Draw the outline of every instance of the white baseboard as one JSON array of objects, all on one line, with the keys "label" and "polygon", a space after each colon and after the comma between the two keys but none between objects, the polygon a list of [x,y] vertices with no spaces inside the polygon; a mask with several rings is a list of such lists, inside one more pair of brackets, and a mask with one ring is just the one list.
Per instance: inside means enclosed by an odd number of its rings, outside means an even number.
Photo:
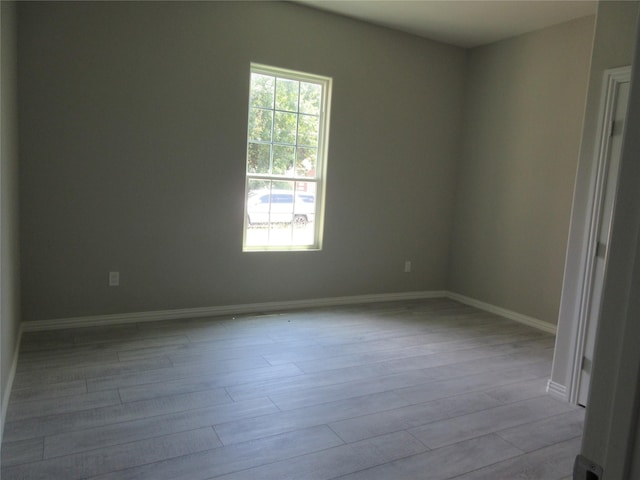
[{"label": "white baseboard", "polygon": [[120,324],[139,323],[175,319],[181,319],[228,315],[236,315],[263,312],[270,312],[309,308],[408,300],[436,298],[448,298],[504,317],[549,333],[556,334],[557,326],[534,318],[449,291],[416,291],[412,292],[362,295],[274,302],[270,302],[167,310],[90,316],[22,322],[22,331],[29,332],[55,330],[68,328],[115,325]]},{"label": "white baseboard", "polygon": [[209,307],[192,308],[107,315],[101,315],[23,322],[22,327],[24,332],[44,331],[71,328],[148,322],[161,320],[195,318],[214,316],[281,311],[308,308],[373,303],[396,301],[447,297],[447,291],[418,291],[413,292],[361,295],[289,301],[243,304]]},{"label": "white baseboard", "polygon": [[18,332],[18,337],[7,381],[7,383],[3,392],[0,407],[0,445],[1,445],[4,429],[7,411],[17,367],[20,343],[23,331],[21,325]]},{"label": "white baseboard", "polygon": [[546,391],[551,395],[563,401],[568,402],[568,394],[566,386],[560,384],[551,380],[548,380]]},{"label": "white baseboard", "polygon": [[553,324],[531,317],[512,311],[499,307],[465,296],[452,292],[446,292],[447,298],[487,311],[535,328],[555,335],[557,331],[557,326]]}]

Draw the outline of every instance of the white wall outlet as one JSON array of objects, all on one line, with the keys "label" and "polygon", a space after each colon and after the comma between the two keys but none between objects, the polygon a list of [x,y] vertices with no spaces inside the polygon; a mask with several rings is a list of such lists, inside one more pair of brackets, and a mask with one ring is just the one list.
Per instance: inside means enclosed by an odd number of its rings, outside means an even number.
[{"label": "white wall outlet", "polygon": [[119,286],[119,272],[115,271],[113,272],[109,272],[109,286]]},{"label": "white wall outlet", "polygon": [[412,266],[412,265],[410,260],[406,260],[404,264],[404,272],[407,273],[411,272]]}]

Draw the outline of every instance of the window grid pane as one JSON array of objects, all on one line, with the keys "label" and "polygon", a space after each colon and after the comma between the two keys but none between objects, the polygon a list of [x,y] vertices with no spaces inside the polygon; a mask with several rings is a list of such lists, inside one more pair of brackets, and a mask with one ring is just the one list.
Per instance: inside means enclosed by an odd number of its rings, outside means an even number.
[{"label": "window grid pane", "polygon": [[275,95],[274,93],[275,87],[274,76],[252,73],[251,78],[251,99],[250,104],[254,107],[273,108]]}]

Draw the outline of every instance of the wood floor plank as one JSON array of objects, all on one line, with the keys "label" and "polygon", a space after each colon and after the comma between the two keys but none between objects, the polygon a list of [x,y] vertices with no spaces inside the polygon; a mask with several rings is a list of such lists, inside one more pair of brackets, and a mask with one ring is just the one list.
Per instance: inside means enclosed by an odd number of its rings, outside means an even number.
[{"label": "wood floor plank", "polygon": [[231,399],[223,388],[200,392],[170,396],[118,405],[43,417],[31,418],[6,423],[3,440],[12,441],[21,440],[41,436],[46,436],[75,431],[150,417],[207,407],[218,404],[231,403]]},{"label": "wood floor plank", "polygon": [[452,398],[447,398],[419,404],[412,405],[355,417],[330,423],[329,426],[346,442],[352,442],[376,436],[414,428],[435,421],[484,410],[498,406],[499,402],[485,393],[474,393],[466,395],[459,395]]},{"label": "wood floor plank", "polygon": [[76,342],[80,345],[84,345],[99,344],[112,351],[123,352],[145,348],[162,347],[180,345],[188,345],[190,342],[189,338],[185,335],[144,336],[142,332],[137,332],[134,339],[124,335],[124,338],[117,337],[107,344],[104,339],[97,335],[93,338],[86,336],[84,343],[79,342],[76,338]]},{"label": "wood floor plank", "polygon": [[[535,375],[548,377],[551,367],[551,359],[547,360],[540,360],[531,350],[524,354],[520,353],[514,354],[507,354],[487,357],[471,360],[460,359],[461,361],[425,368],[420,371],[428,374],[433,380],[443,380],[479,374],[509,370],[516,368],[527,367],[527,372]],[[541,374],[538,367],[539,362],[544,370]]]},{"label": "wood floor plank", "polygon": [[87,382],[89,390],[101,390],[109,386],[120,386],[119,391],[124,402],[130,402],[156,398],[169,395],[189,393],[218,388],[227,388],[268,379],[281,378],[297,378],[303,374],[295,365],[281,365],[283,366],[263,367],[240,371],[241,372],[207,373],[207,367],[190,368],[184,369],[177,368],[170,372],[163,375],[150,374],[114,377],[107,379]]},{"label": "wood floor plank", "polygon": [[171,360],[167,357],[159,357],[152,360],[142,360],[126,362],[122,362],[116,361],[100,365],[78,366],[79,367],[71,366],[63,368],[57,367],[49,368],[45,366],[37,371],[24,375],[17,376],[14,382],[15,388],[22,388],[29,387],[40,384],[53,384],[61,382],[67,382],[75,380],[90,379],[120,375],[131,373],[137,373],[173,367]]},{"label": "wood floor plank", "polygon": [[243,402],[226,403],[199,409],[181,411],[174,413],[143,418],[124,422],[114,423],[97,427],[47,436],[45,440],[43,458],[50,458],[115,445],[125,439],[129,441],[138,440],[196,429],[205,426],[212,426],[217,423],[256,417],[274,413],[279,411],[268,398],[247,400]]},{"label": "wood floor plank", "polygon": [[311,453],[325,450],[344,443],[326,426],[318,426],[286,433],[252,441],[217,448],[210,450],[173,458],[137,467],[118,471],[92,478],[91,480],[204,480],[223,475],[250,469]]},{"label": "wood floor plank", "polygon": [[354,416],[383,411],[408,405],[408,403],[393,392],[378,393],[355,398],[287,411],[275,413],[270,415],[220,424],[216,424],[215,429],[223,444],[227,445],[264,437],[298,429],[325,424]]},{"label": "wood floor plank", "polygon": [[135,350],[122,351],[118,353],[120,360],[130,360],[169,355],[194,355],[211,356],[213,353],[218,360],[240,359],[254,357],[259,357],[271,354],[292,351],[298,349],[303,350],[308,347],[314,347],[318,346],[313,338],[302,337],[288,342],[276,342],[263,345],[235,346],[212,344],[205,342],[140,348]]},{"label": "wood floor plank", "polygon": [[506,429],[496,432],[499,436],[525,452],[530,452],[558,443],[582,436],[585,411],[582,407],[568,412]]},{"label": "wood floor plank", "polygon": [[[449,479],[458,474],[467,472],[521,455],[522,452],[495,435],[488,435],[446,447],[386,463],[382,465],[340,477],[340,480],[414,480],[418,479],[439,480]],[[507,476],[495,476],[492,480],[516,478]]]},{"label": "wood floor plank", "polygon": [[255,480],[259,478],[266,479],[291,480],[329,480],[349,473],[378,465],[424,451],[426,447],[404,431],[392,434],[365,440],[355,443],[336,447],[282,461],[275,462],[261,467],[241,471],[217,477],[220,480]]},{"label": "wood floor plank", "polygon": [[489,372],[437,381],[424,385],[400,389],[396,392],[411,404],[421,403],[441,398],[449,397],[456,395],[493,389],[497,386],[501,386],[536,377],[528,372],[526,366],[524,367],[494,372]]},{"label": "wood floor plank", "polygon": [[[313,361],[319,359],[323,361],[328,357],[365,354],[394,354],[402,356],[417,355],[473,348],[486,345],[493,345],[546,338],[544,334],[536,332],[527,332],[516,334],[497,334],[491,335],[479,334],[473,337],[449,334],[409,335],[403,332],[401,336],[393,336],[384,340],[360,341],[327,346],[323,345],[302,347],[296,350],[289,349],[276,353],[264,355],[265,360],[274,365],[283,363]],[[379,356],[378,361],[385,359]]]},{"label": "wood floor plank", "polygon": [[372,378],[364,381],[345,384],[341,384],[305,389],[290,390],[282,393],[269,395],[272,401],[282,410],[289,410],[362,396],[370,394],[385,392],[401,388],[423,384],[428,380],[428,376],[421,371],[411,371],[398,374]]},{"label": "wood floor plank", "polygon": [[186,378],[207,377],[218,381],[218,386],[227,386],[240,384],[255,380],[300,375],[304,372],[294,365],[271,366],[246,369],[239,371],[228,371],[224,363],[220,369],[216,364],[197,363],[169,368],[114,375],[109,377],[87,379],[87,391],[95,391],[119,388],[123,391],[128,387],[138,387],[142,385],[180,381]]},{"label": "wood floor plank", "polygon": [[[74,366],[96,364],[128,359],[119,357],[129,355],[133,357],[132,352],[147,349],[167,350],[171,348],[188,347],[189,342],[185,335],[179,335],[144,338],[140,338],[140,334],[136,334],[138,338],[122,339],[118,341],[106,341],[76,345],[71,348],[67,346],[63,348],[24,352],[21,356],[17,371],[32,369],[40,369],[44,365],[50,368],[55,367]],[[129,360],[136,360],[140,358],[129,358]]]},{"label": "wood floor plank", "polygon": [[87,393],[87,385],[85,379],[79,379],[65,382],[61,382],[54,384],[44,384],[32,385],[28,387],[17,388],[13,388],[11,394],[11,402],[19,403],[25,401],[33,401],[45,399],[54,399],[58,397],[62,397]]},{"label": "wood floor plank", "polygon": [[49,416],[59,414],[79,411],[108,406],[117,405],[121,403],[120,397],[117,390],[105,390],[105,391],[86,393],[76,395],[60,397],[17,402],[12,403],[8,409],[7,414],[6,421],[15,421],[35,417]]},{"label": "wood floor plank", "polygon": [[378,366],[365,365],[309,374],[304,374],[300,371],[300,375],[293,377],[284,376],[263,380],[259,379],[227,386],[227,390],[232,397],[237,400],[259,396],[267,395],[271,396],[310,389],[367,380],[385,376],[401,374],[411,370],[406,368],[391,369]]},{"label": "wood floor plank", "polygon": [[75,345],[72,334],[67,330],[58,330],[56,331],[32,332],[24,332],[21,338],[20,351],[22,353],[33,351],[41,351],[50,349],[71,348]]},{"label": "wood floor plank", "polygon": [[[443,420],[486,410],[506,404],[532,398],[544,396],[546,380],[537,379],[495,388],[491,391],[459,395],[394,409],[367,415],[362,415],[328,424],[345,442],[352,442],[380,435],[419,427],[438,420]],[[526,436],[530,424],[525,424],[520,429],[504,430],[505,435],[517,441],[520,435]],[[554,429],[546,430],[542,427],[531,425],[541,438],[546,438],[559,434],[554,434]],[[576,412],[570,411],[565,421],[570,424],[573,419],[571,415]],[[552,443],[549,439],[547,444]]]},{"label": "wood floor plank", "polygon": [[[419,372],[425,376],[425,381],[442,380],[484,373],[488,371],[497,372],[527,365],[531,367],[538,362],[538,358],[532,358],[531,351],[516,353],[471,360],[466,360],[464,356],[447,359],[454,363],[448,363],[445,359],[444,364],[420,369],[425,365],[394,362],[345,368],[333,370],[316,372],[291,378],[284,377],[261,381],[256,381],[228,387],[227,391],[235,400],[266,395],[282,395],[303,390],[357,382],[414,372]],[[550,358],[545,366],[547,375],[551,368]]]},{"label": "wood floor plank", "polygon": [[104,351],[102,348],[99,352],[94,349],[86,351],[79,351],[75,347],[74,349],[56,350],[48,350],[47,355],[37,356],[32,356],[29,358],[22,358],[16,369],[16,373],[20,373],[30,371],[29,373],[42,370],[43,366],[50,370],[54,368],[57,369],[68,367],[76,367],[81,366],[85,367],[98,366],[108,363],[119,362],[118,352],[114,351]]},{"label": "wood floor plank", "polygon": [[10,467],[2,468],[2,479],[7,480],[50,480],[54,479],[77,480],[93,476],[113,470],[117,470],[210,449],[220,445],[219,441],[212,428],[202,428],[197,430],[159,437],[137,442],[123,443],[113,447],[109,447],[73,455],[64,456]]},{"label": "wood floor plank", "polygon": [[427,354],[417,354],[413,351],[395,354],[395,358],[389,358],[385,359],[375,355],[349,355],[328,359],[322,362],[295,362],[297,366],[306,373],[312,373],[356,366],[373,367],[384,373],[398,372],[402,370],[424,368],[474,360],[512,353],[522,353],[522,350],[528,349],[532,352],[541,350],[538,346],[532,345],[525,347],[515,347],[511,344],[507,344],[446,352],[442,352]]},{"label": "wood floor plank", "polygon": [[[546,390],[548,379],[545,375],[533,379],[509,384],[489,390],[485,392],[488,396],[497,400],[502,404],[514,403],[520,401],[547,395]],[[548,371],[550,371],[550,365]]]},{"label": "wood floor plank", "polygon": [[44,437],[38,437],[14,442],[3,442],[1,454],[1,466],[6,467],[43,460],[43,451]]},{"label": "wood floor plank", "polygon": [[514,426],[531,423],[544,418],[573,410],[574,408],[566,403],[544,396],[500,406],[480,412],[472,413],[441,421],[431,423],[410,430],[411,433],[432,449],[460,442],[472,438],[503,430]]},{"label": "wood floor plank", "polygon": [[581,440],[579,437],[510,459],[455,477],[455,480],[484,480],[507,479],[548,480],[571,478],[574,457],[579,453]]},{"label": "wood floor plank", "polygon": [[110,343],[122,341],[129,341],[133,338],[140,338],[142,335],[137,324],[123,324],[117,325],[86,327],[73,328],[68,330],[73,339],[75,345],[89,344],[94,343]]},{"label": "wood floor plank", "polygon": [[251,356],[240,358],[231,358],[233,359],[220,358],[215,350],[207,353],[187,354],[169,354],[168,356],[174,366],[191,365],[191,364],[209,366],[215,365],[216,371],[226,371],[228,372],[273,366],[261,356]]}]

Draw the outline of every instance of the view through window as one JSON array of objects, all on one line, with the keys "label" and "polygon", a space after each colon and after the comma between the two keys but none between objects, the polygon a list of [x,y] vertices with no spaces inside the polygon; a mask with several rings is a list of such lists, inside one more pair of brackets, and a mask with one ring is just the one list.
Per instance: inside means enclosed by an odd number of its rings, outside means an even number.
[{"label": "view through window", "polygon": [[321,249],[324,196],[324,179],[328,130],[328,110],[331,79],[299,72],[252,64],[251,71],[247,145],[244,242],[244,250],[288,250]]}]

